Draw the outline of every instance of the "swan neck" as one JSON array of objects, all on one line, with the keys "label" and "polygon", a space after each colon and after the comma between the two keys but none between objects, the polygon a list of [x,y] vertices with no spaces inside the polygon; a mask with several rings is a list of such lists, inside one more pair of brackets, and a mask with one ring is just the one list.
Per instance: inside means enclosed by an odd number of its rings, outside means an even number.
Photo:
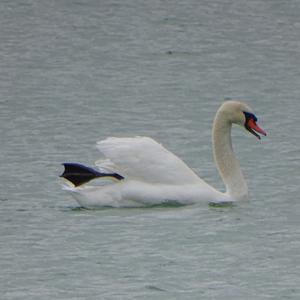
[{"label": "swan neck", "polygon": [[247,196],[248,190],[247,185],[245,181],[238,161],[235,156],[232,145],[231,132],[232,126],[232,122],[227,118],[226,114],[219,110],[216,115],[213,126],[213,145],[214,159],[220,175],[226,187],[226,193],[236,200],[243,198]]}]

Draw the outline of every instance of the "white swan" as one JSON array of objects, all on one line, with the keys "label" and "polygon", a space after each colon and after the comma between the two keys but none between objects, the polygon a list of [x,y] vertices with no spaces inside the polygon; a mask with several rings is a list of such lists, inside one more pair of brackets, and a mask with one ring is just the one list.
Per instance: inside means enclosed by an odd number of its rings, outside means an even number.
[{"label": "white swan", "polygon": [[[236,101],[225,101],[216,113],[213,125],[213,149],[215,162],[226,187],[226,193],[219,192],[196,175],[182,160],[149,137],[119,138],[111,137],[97,143],[97,147],[107,159],[96,163],[98,171],[78,164],[68,163],[64,164],[65,170],[61,176],[68,180],[69,184],[64,185],[64,189],[71,193],[82,207],[91,208],[107,206],[116,207],[131,207],[148,206],[171,202],[183,204],[190,204],[202,201],[217,203],[230,202],[240,200],[246,197],[248,192],[246,183],[242,174],[239,163],[235,157],[232,146],[231,137],[232,124],[237,124],[242,126],[260,139],[259,133],[266,136],[265,131],[256,124],[257,119],[252,110],[247,104]],[[85,184],[96,177],[106,177],[95,180],[91,183],[99,183],[100,185]]]}]

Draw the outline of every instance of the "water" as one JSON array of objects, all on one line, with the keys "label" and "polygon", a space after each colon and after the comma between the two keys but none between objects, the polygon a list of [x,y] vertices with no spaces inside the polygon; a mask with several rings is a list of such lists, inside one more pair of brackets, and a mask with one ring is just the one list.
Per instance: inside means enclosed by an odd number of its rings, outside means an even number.
[{"label": "water", "polygon": [[[0,6],[0,115],[1,143],[0,166],[1,181],[0,204],[0,275],[1,299],[300,299],[299,166],[300,53],[299,28],[300,1],[232,1],[154,1],[30,1],[1,1]],[[238,98],[246,101],[255,109],[261,125],[270,135],[261,142],[239,129],[233,131],[235,148],[248,182],[250,193],[249,201],[229,207],[211,207],[207,205],[140,209],[108,209],[93,211],[79,209],[75,201],[61,191],[57,176],[62,172],[61,161],[76,161],[91,165],[100,156],[94,147],[95,142],[108,136],[124,136],[145,135],[153,137],[181,157],[208,182],[218,188],[223,188],[212,161],[210,135],[214,113],[225,98]]]}]

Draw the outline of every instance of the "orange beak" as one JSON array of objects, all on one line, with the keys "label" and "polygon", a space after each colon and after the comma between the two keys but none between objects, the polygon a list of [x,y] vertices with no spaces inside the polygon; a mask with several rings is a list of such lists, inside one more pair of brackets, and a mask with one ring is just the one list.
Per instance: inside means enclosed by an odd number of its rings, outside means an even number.
[{"label": "orange beak", "polygon": [[250,118],[247,122],[245,127],[246,127],[247,130],[254,135],[259,139],[261,139],[261,137],[257,134],[259,133],[265,136],[268,134],[261,128],[257,125],[254,119]]}]

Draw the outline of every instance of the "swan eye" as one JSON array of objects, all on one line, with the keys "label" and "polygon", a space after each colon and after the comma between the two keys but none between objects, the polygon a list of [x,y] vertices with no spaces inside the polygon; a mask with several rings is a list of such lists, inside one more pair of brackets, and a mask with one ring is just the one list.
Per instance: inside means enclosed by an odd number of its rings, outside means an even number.
[{"label": "swan eye", "polygon": [[257,120],[257,117],[252,113],[247,112],[243,112],[245,116],[246,120],[244,125],[246,129],[247,130],[254,135],[259,139],[260,139],[260,137],[257,133],[257,132],[265,136],[267,135],[265,131],[256,124]]},{"label": "swan eye", "polygon": [[251,119],[255,122],[257,122],[257,118],[253,113],[247,112],[243,112],[245,116],[246,120],[245,125],[247,124],[250,119]]}]

